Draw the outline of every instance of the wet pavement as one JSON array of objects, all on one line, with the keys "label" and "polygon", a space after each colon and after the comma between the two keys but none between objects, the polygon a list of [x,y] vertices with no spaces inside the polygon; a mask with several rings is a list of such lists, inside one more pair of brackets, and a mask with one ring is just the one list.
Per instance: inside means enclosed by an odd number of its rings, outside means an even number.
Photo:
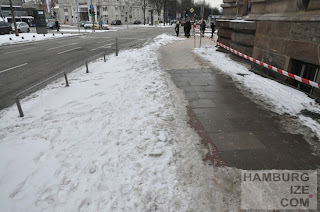
[{"label": "wet pavement", "polygon": [[[193,39],[189,39],[164,46],[160,51],[161,56],[160,63],[167,71],[171,76],[177,87],[181,88],[185,93],[189,101],[189,105],[208,137],[212,147],[217,150],[214,154],[220,154],[214,158],[222,158],[226,165],[242,169],[294,169],[298,170],[317,169],[320,164],[320,157],[315,154],[314,150],[314,146],[309,144],[303,135],[299,134],[291,134],[284,127],[284,123],[289,122],[292,124],[291,118],[274,113],[253,101],[241,92],[232,79],[213,67],[205,61],[200,58],[191,51],[193,47]],[[203,40],[203,44],[211,44],[207,41]]]}]

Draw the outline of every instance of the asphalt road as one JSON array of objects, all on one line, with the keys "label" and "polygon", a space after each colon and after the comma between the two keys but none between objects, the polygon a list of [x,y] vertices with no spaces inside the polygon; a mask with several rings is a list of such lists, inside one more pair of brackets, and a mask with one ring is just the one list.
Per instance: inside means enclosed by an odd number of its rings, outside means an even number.
[{"label": "asphalt road", "polygon": [[15,96],[20,92],[62,71],[70,72],[79,67],[85,65],[86,59],[93,57],[104,52],[108,54],[114,54],[115,50],[115,39],[117,36],[119,49],[126,49],[139,47],[144,43],[156,36],[163,33],[175,34],[173,27],[131,27],[127,29],[123,26],[116,31],[110,31],[84,34],[68,37],[49,40],[4,46],[0,46],[0,110],[14,104]]}]

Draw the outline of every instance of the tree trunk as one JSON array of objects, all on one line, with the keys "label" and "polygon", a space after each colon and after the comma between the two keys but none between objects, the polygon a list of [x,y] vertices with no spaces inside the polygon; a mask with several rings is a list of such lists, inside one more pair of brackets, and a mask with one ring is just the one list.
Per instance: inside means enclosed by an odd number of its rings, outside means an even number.
[{"label": "tree trunk", "polygon": [[19,36],[17,27],[15,18],[14,11],[12,5],[12,0],[10,0],[10,7],[12,19],[14,25],[15,31],[15,35],[18,36]]},{"label": "tree trunk", "polygon": [[166,18],[166,4],[167,0],[164,0],[164,8],[163,6],[164,10],[163,19],[164,26],[165,26]]},{"label": "tree trunk", "polygon": [[143,12],[144,22],[144,26],[145,24],[145,16],[146,4],[146,0],[144,0],[143,7]]}]

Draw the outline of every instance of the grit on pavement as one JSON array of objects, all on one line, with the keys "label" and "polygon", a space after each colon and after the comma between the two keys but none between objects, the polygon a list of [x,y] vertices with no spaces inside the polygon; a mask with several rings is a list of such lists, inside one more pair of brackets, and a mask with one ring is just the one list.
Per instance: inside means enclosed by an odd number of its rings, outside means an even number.
[{"label": "grit on pavement", "polygon": [[[291,134],[288,130],[283,128],[283,123],[293,123],[290,118],[280,115],[269,110],[258,104],[240,90],[232,79],[221,71],[211,66],[210,63],[192,51],[194,44],[194,39],[190,38],[161,47],[160,52],[160,64],[171,76],[177,87],[181,88],[185,93],[189,101],[189,105],[204,129],[206,134],[209,139],[211,150],[216,148],[227,166],[243,169],[294,169],[298,170],[313,169],[317,169],[320,164],[319,155],[314,152],[312,147],[301,134]],[[202,45],[214,45],[214,43],[202,37]],[[199,46],[199,37],[196,37],[196,45]]]}]

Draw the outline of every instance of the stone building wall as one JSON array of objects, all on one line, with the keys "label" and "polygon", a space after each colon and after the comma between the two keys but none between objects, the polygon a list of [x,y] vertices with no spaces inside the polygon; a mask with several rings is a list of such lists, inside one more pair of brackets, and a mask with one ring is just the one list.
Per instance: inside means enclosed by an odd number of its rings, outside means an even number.
[{"label": "stone building wall", "polygon": [[232,29],[231,38],[231,43],[230,47],[239,51],[247,55],[252,56],[253,51],[254,41],[256,29],[256,22],[252,21],[241,21],[233,20],[235,21],[230,21],[230,28]]},{"label": "stone building wall", "polygon": [[[217,33],[221,42],[239,51],[250,55],[250,50],[249,48],[252,44],[252,56],[257,59],[277,67],[301,76],[307,76],[316,82],[320,82],[320,0],[252,0],[244,1],[224,0],[223,9],[224,7],[223,16],[228,19],[236,19],[241,18],[248,21],[253,21],[256,26],[255,31],[252,27],[251,33],[246,33],[251,22],[243,22],[242,29],[239,29],[240,24],[233,21],[224,21],[221,28],[222,32]],[[257,65],[253,64],[252,68],[261,73],[266,74],[283,82],[288,83],[300,89],[304,86],[292,80],[274,72]],[[310,90],[304,88],[304,92],[311,93],[315,96],[320,97],[320,93],[319,89]],[[315,72],[317,75],[309,75],[305,72]],[[223,28],[226,24],[229,28]],[[310,68],[305,70],[303,66]],[[231,34],[230,39],[227,35]],[[316,73],[317,68],[319,69]]]},{"label": "stone building wall", "polygon": [[231,44],[231,38],[232,30],[230,26],[230,21],[226,20],[228,21],[222,20],[218,20],[216,23],[219,29],[218,32],[218,42],[223,43],[225,45],[230,46]]}]

